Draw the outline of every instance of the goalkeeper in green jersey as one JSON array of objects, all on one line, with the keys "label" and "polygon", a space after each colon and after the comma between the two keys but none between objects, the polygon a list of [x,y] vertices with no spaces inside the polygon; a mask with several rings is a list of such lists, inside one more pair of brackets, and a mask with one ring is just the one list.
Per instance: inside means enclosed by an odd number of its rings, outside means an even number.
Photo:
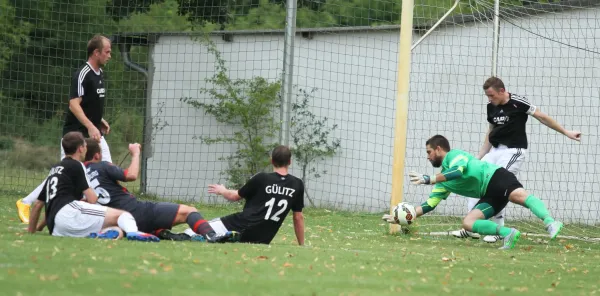
[{"label": "goalkeeper in green jersey", "polygon": [[[503,246],[499,249],[512,249],[519,238],[520,233],[517,229],[504,227],[488,219],[503,209],[509,201],[527,208],[544,223],[551,239],[555,238],[563,227],[563,223],[554,220],[541,200],[526,191],[513,173],[497,165],[479,160],[467,152],[451,148],[447,139],[440,135],[435,135],[426,142],[426,148],[428,159],[434,167],[442,167],[442,172],[434,176],[430,176],[412,172],[410,174],[411,182],[415,184],[435,184],[427,201],[415,208],[418,217],[432,211],[438,204],[452,193],[467,197],[478,198],[479,200],[475,207],[469,212],[463,220],[463,229],[485,235],[499,235],[503,240]],[[388,219],[383,219],[392,222]]]}]

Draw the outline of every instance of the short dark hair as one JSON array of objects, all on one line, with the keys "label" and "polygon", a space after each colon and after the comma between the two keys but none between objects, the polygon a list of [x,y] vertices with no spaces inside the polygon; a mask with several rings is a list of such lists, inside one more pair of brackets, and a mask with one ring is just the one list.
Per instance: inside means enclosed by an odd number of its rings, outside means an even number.
[{"label": "short dark hair", "polygon": [[87,150],[85,158],[85,161],[89,161],[93,159],[94,155],[97,153],[101,153],[101,149],[99,143],[96,141],[90,138],[86,138],[85,140],[87,145]]},{"label": "short dark hair", "polygon": [[433,149],[437,149],[435,148],[440,147],[446,152],[450,151],[450,146],[449,142],[444,136],[440,135],[435,135],[426,141],[426,145],[428,145]]},{"label": "short dark hair", "polygon": [[496,77],[490,77],[485,81],[483,85],[483,89],[486,90],[490,88],[490,87],[494,89],[495,91],[499,91],[501,89],[505,89],[505,86],[503,82],[500,78]]},{"label": "short dark hair", "polygon": [[72,155],[77,152],[78,148],[85,145],[85,140],[82,133],[76,131],[72,131],[64,135],[61,142],[65,155]]},{"label": "short dark hair", "polygon": [[104,46],[104,40],[110,41],[106,36],[99,34],[92,36],[92,38],[88,41],[87,48],[87,52],[88,58],[92,56],[94,51],[97,50],[102,51]]},{"label": "short dark hair", "polygon": [[273,149],[271,156],[272,162],[275,167],[284,167],[289,165],[290,164],[291,156],[292,155],[291,150],[286,146],[280,145]]}]

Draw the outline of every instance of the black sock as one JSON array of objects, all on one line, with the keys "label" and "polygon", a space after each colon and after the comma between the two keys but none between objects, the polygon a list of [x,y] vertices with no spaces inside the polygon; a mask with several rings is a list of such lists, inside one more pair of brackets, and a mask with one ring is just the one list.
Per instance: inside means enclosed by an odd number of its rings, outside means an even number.
[{"label": "black sock", "polygon": [[194,212],[189,214],[186,220],[187,223],[194,232],[201,235],[205,236],[208,234],[215,234],[214,230],[210,225],[202,216],[199,212]]}]

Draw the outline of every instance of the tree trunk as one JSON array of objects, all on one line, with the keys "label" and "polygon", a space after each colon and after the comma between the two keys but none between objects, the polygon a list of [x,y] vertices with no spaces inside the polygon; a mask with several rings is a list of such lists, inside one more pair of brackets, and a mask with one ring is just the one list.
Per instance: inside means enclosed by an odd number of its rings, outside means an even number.
[{"label": "tree trunk", "polygon": [[304,183],[304,192],[309,202],[312,207],[315,207],[314,203],[310,197],[308,193],[307,187],[306,172],[308,164],[304,164],[302,167],[302,179]]}]

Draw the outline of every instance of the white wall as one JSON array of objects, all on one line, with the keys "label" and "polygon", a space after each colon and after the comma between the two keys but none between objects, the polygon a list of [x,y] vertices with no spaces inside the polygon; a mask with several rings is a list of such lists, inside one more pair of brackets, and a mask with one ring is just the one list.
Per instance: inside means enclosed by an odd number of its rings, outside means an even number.
[{"label": "white wall", "polygon": [[[340,155],[318,164],[318,168],[329,171],[322,178],[308,181],[309,192],[318,204],[362,211],[385,211],[389,206],[395,105],[398,38],[398,30],[358,32],[332,32],[315,34],[311,40],[296,35],[294,83],[304,88],[318,87],[312,110],[340,126],[335,135],[342,140]],[[582,143],[574,143],[531,118],[528,127],[530,143],[527,164],[519,177],[526,188],[543,199],[558,217],[573,222],[597,222],[598,163],[597,141],[600,104],[600,91],[596,84],[599,77],[600,55],[564,46],[530,34],[510,24],[503,24],[498,74],[505,80],[509,91],[523,95],[568,128],[579,129],[584,134]],[[479,22],[438,29],[413,51],[406,163],[406,171],[435,172],[426,160],[424,145],[426,138],[439,133],[449,138],[453,147],[477,153],[486,131],[485,110],[487,100],[480,87],[491,72],[492,24]],[[179,98],[186,96],[203,99],[198,90],[207,86],[203,80],[214,73],[214,59],[203,46],[185,36],[161,36],[154,48],[152,56],[155,68],[152,88],[153,114],[157,114],[160,103],[166,106],[160,117],[170,125],[155,135],[153,154],[148,163],[148,190],[167,197],[217,201],[206,194],[207,184],[225,180],[219,174],[227,165],[217,159],[233,151],[235,147],[227,145],[203,145],[194,136],[214,136],[230,132],[229,128],[218,124],[213,118],[180,102]],[[233,42],[225,42],[218,35],[213,38],[234,78],[264,77],[273,81],[281,74],[283,57],[283,34],[235,35]],[[546,36],[583,48],[600,51],[600,10],[588,10],[513,20],[518,25]],[[445,214],[463,215],[467,204],[461,197],[453,196],[435,211]],[[405,178],[405,200],[418,204],[425,199],[430,188],[410,186]],[[509,216],[532,215],[510,206]],[[295,166],[291,173],[300,174]]]}]

